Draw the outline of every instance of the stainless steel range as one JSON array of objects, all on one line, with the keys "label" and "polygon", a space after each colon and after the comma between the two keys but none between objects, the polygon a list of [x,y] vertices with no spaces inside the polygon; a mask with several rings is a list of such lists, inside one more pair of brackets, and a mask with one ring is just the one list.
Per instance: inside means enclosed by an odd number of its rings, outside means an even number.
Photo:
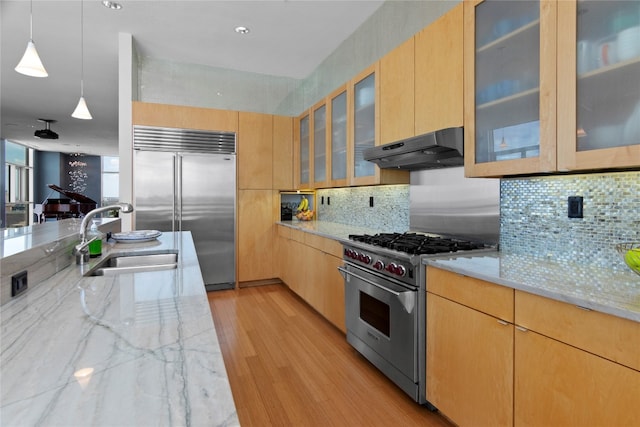
[{"label": "stainless steel range", "polygon": [[339,269],[344,277],[347,341],[416,401],[433,409],[426,394],[426,269],[422,263],[424,258],[479,251],[496,250],[499,237],[499,181],[494,179],[470,179],[464,177],[463,168],[412,171],[410,190],[410,233],[389,233],[349,236],[349,242],[344,244],[344,265]]},{"label": "stainless steel range", "polygon": [[424,384],[425,378],[426,345],[425,334],[425,268],[421,265],[423,257],[462,252],[495,249],[494,247],[468,241],[418,233],[391,233],[385,234],[349,236],[350,242],[344,244],[343,258],[345,262],[343,267],[339,268],[345,280],[345,298],[347,341],[397,385],[419,403],[427,403]]}]

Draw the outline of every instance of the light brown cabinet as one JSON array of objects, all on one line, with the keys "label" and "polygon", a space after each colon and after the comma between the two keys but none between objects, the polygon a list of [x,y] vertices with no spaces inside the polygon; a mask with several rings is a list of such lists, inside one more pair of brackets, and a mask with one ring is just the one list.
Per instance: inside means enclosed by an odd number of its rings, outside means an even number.
[{"label": "light brown cabinet", "polygon": [[311,108],[310,121],[310,153],[312,153],[310,163],[311,188],[323,188],[328,186],[329,177],[327,173],[327,165],[329,164],[328,153],[328,122],[327,107],[324,100]]},{"label": "light brown cabinet", "polygon": [[446,128],[463,126],[463,4],[461,3],[380,59],[380,143],[384,144]]},{"label": "light brown cabinet", "polygon": [[636,409],[640,388],[640,323],[594,311],[429,266],[427,274],[427,399],[445,415],[459,425],[569,426],[640,425],[640,412]]},{"label": "light brown cabinet", "polygon": [[640,412],[637,408],[640,385],[640,354],[637,347],[640,342],[640,323],[589,310],[516,290],[515,299],[515,359],[514,408],[515,426],[561,425],[566,426],[598,426],[602,425],[621,426],[640,425]]},{"label": "light brown cabinet", "polygon": [[294,188],[293,177],[293,118],[285,116],[273,116],[273,155],[272,164],[273,190],[290,190]]},{"label": "light brown cabinet", "polygon": [[[340,186],[376,185],[381,184],[405,184],[409,182],[409,173],[405,171],[382,169],[364,159],[363,153],[365,149],[380,144],[380,114],[379,110],[380,88],[379,76],[380,60],[357,75],[345,86],[319,102],[295,120],[294,127],[294,168],[296,189],[321,188],[335,185]],[[346,117],[342,120],[331,115],[335,108],[334,99],[342,93],[346,93]],[[334,146],[334,132],[342,126],[346,126],[346,152],[342,152]],[[334,160],[341,163],[336,163],[336,178],[334,179]],[[318,123],[321,116],[325,118],[323,123]],[[347,171],[341,169],[344,164]]]},{"label": "light brown cabinet", "polygon": [[414,94],[415,90],[414,49],[414,38],[412,37],[384,56],[380,61],[380,145],[415,136],[414,121]]},{"label": "light brown cabinet", "polygon": [[464,2],[464,83],[465,99],[464,103],[465,175],[470,176],[497,176],[556,171],[556,89],[557,1],[543,0],[538,2],[509,2],[475,1]]},{"label": "light brown cabinet", "polygon": [[238,189],[272,189],[273,185],[273,116],[266,114],[239,112],[239,127],[237,147]]},{"label": "light brown cabinet", "polygon": [[558,171],[622,167],[635,167],[640,165],[640,71],[640,6],[637,1],[560,1],[558,8]]},{"label": "light brown cabinet", "polygon": [[441,129],[463,126],[463,72],[464,68],[463,57],[463,3],[461,3],[426,27],[415,35],[415,134],[419,135]]},{"label": "light brown cabinet", "polygon": [[238,190],[238,202],[237,222],[238,236],[237,242],[238,260],[238,282],[244,282],[267,280],[276,277],[273,264],[274,226],[274,210],[273,203],[274,199],[273,190]]},{"label": "light brown cabinet", "polygon": [[294,185],[296,189],[311,189],[312,163],[310,140],[311,136],[310,121],[310,115],[309,111],[305,111],[301,116],[295,119],[294,124]]},{"label": "light brown cabinet", "polygon": [[144,125],[149,126],[204,130],[238,131],[238,117],[239,113],[235,111],[164,104],[149,103],[136,101],[132,101],[132,123],[135,125]]},{"label": "light brown cabinet", "polygon": [[342,245],[337,241],[279,225],[277,235],[278,256],[283,257],[278,262],[278,275],[287,286],[329,321],[341,330],[346,331],[344,316],[344,290],[343,280],[336,268],[341,264]]},{"label": "light brown cabinet", "polygon": [[434,268],[428,266],[427,279],[427,359],[426,398],[446,416],[461,426],[481,425],[492,426],[507,426],[513,424],[513,290],[490,283]]},{"label": "light brown cabinet", "polygon": [[640,21],[637,2],[613,1],[558,1],[542,0],[538,2],[504,2],[472,1],[464,3],[465,29],[464,53],[465,83],[465,172],[467,176],[496,176],[634,167],[640,166],[640,76],[640,37],[637,29]]}]

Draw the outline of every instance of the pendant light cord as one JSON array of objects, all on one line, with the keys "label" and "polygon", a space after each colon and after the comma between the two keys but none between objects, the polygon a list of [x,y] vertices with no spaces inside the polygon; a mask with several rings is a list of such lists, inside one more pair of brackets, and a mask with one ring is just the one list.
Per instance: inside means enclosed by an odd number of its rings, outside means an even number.
[{"label": "pendant light cord", "polygon": [[83,57],[84,51],[84,28],[83,17],[84,15],[83,10],[83,6],[84,2],[85,1],[81,0],[81,97],[83,97],[83,87],[84,65],[84,61]]},{"label": "pendant light cord", "polygon": [[33,0],[31,0],[30,3],[30,39],[33,43],[33,27],[32,8]]}]

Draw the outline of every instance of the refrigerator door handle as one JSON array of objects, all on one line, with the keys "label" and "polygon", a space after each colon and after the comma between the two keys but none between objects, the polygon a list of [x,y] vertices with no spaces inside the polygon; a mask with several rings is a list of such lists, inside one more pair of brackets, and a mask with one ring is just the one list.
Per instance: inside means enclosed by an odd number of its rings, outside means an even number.
[{"label": "refrigerator door handle", "polygon": [[182,231],[182,154],[176,154],[176,167],[174,173],[175,175],[174,180],[176,188],[175,194],[176,196],[175,200],[177,205],[174,208],[175,220],[174,218],[173,225],[174,231],[176,231],[175,229],[177,226],[178,231]]}]

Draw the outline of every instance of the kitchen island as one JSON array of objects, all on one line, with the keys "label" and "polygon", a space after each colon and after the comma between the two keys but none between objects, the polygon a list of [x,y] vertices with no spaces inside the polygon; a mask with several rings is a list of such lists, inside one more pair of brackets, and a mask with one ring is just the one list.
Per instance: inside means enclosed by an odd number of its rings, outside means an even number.
[{"label": "kitchen island", "polygon": [[154,241],[131,244],[107,244],[102,257],[111,252],[153,251],[178,250],[177,269],[89,277],[82,276],[98,262],[93,260],[86,267],[70,266],[2,306],[1,318],[0,407],[0,424],[4,426],[23,425],[108,426],[239,425],[234,403],[196,255],[191,233],[165,233]]}]

